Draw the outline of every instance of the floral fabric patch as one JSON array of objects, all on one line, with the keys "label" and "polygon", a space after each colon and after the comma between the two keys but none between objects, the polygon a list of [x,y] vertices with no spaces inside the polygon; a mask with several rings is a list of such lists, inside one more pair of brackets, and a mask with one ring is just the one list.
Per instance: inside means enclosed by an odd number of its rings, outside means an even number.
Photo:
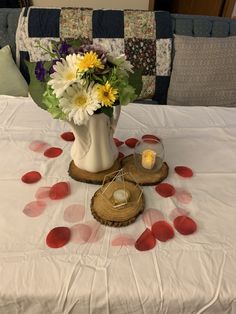
[{"label": "floral fabric patch", "polygon": [[124,40],[119,38],[94,38],[93,40],[93,44],[97,44],[103,46],[105,50],[109,51],[111,53],[118,55],[123,54],[125,53]]},{"label": "floral fabric patch", "polygon": [[141,11],[125,10],[124,13],[124,37],[127,38],[138,38],[155,39],[156,35],[156,29],[154,21],[154,12],[145,11]]},{"label": "floral fabric patch", "polygon": [[153,98],[152,97],[155,92],[155,76],[150,76],[146,75],[148,76],[142,76],[142,80],[143,84],[141,94],[140,92],[139,99]]},{"label": "floral fabric patch", "polygon": [[92,39],[92,9],[84,9],[72,8],[68,9],[64,7],[61,11],[60,22],[60,37],[64,39],[69,38],[77,38],[81,37],[85,38]]},{"label": "floral fabric patch", "polygon": [[166,76],[170,75],[171,66],[171,58],[172,44],[171,39],[160,39],[156,40],[156,75],[162,76]]},{"label": "floral fabric patch", "polygon": [[156,50],[155,41],[150,39],[146,39],[128,38],[130,39],[125,39],[125,53],[127,57],[127,58],[136,69],[143,69],[143,75],[155,75],[156,71]]}]

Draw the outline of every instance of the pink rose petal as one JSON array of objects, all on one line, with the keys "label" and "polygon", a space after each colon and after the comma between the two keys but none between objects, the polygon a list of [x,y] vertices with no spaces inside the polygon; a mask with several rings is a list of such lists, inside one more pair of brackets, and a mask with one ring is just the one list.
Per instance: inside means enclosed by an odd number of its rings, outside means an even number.
[{"label": "pink rose petal", "polygon": [[176,217],[184,215],[182,216],[188,216],[189,212],[184,209],[180,208],[176,208],[174,209],[173,209],[169,215],[169,219],[172,221],[174,221]]},{"label": "pink rose petal", "polygon": [[178,202],[185,204],[187,204],[191,202],[192,201],[192,197],[191,193],[183,189],[177,189],[176,193],[175,194],[175,198],[176,198]]},{"label": "pink rose petal", "polygon": [[42,153],[50,146],[48,143],[38,140],[34,140],[36,141],[31,142],[29,146],[29,149],[35,152]]},{"label": "pink rose petal", "polygon": [[89,226],[85,224],[77,224],[71,227],[71,242],[79,244],[82,244],[88,242],[92,234],[92,228]]},{"label": "pink rose petal", "polygon": [[51,187],[40,187],[36,192],[35,194],[35,198],[38,199],[45,199],[49,198],[49,194]]},{"label": "pink rose petal", "polygon": [[142,218],[145,224],[149,227],[150,227],[156,222],[160,220],[164,220],[164,216],[161,211],[157,210],[159,209],[150,208],[145,210],[142,216]]},{"label": "pink rose petal", "polygon": [[130,235],[126,234],[122,234],[120,235],[119,235],[113,238],[113,239],[111,243],[112,246],[133,246],[135,243],[135,239]]},{"label": "pink rose petal", "polygon": [[29,203],[24,207],[23,212],[26,215],[30,217],[37,217],[41,215],[44,211],[46,207],[47,204],[45,202],[41,201],[33,201]]},{"label": "pink rose petal", "polygon": [[65,209],[64,214],[64,220],[68,222],[74,223],[75,222],[81,221],[84,217],[85,213],[85,207],[82,205],[76,204],[72,204]]}]

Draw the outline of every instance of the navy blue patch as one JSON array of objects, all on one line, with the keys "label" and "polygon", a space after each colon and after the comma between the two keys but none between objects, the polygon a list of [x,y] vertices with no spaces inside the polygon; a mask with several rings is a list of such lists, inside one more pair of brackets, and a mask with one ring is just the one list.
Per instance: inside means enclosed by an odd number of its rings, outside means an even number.
[{"label": "navy blue patch", "polygon": [[92,20],[93,38],[124,38],[124,12],[120,10],[94,10],[93,13]]},{"label": "navy blue patch", "polygon": [[29,36],[30,37],[37,37],[41,38],[46,37],[59,37],[59,33],[60,13],[60,9],[31,9],[29,16],[28,26]]},{"label": "navy blue patch", "polygon": [[156,38],[159,39],[171,38],[173,33],[172,30],[172,25],[171,16],[169,12],[161,11],[157,11],[155,12],[156,26]]},{"label": "navy blue patch", "polygon": [[20,51],[20,70],[22,74],[29,85],[30,79],[28,69],[26,63],[24,62],[25,60],[29,61],[30,57],[29,59],[29,53],[26,51]]},{"label": "navy blue patch", "polygon": [[155,93],[153,100],[157,101],[159,105],[160,104],[166,104],[167,100],[167,94],[170,81],[170,77],[168,76],[156,76]]}]

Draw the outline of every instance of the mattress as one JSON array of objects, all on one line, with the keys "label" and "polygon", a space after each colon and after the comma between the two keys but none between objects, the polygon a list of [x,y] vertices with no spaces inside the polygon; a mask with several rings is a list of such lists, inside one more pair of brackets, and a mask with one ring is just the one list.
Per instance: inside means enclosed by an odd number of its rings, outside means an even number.
[{"label": "mattress", "polygon": [[[202,107],[179,107],[133,104],[123,107],[115,135],[119,140],[124,141],[129,138],[140,138],[145,134],[152,134],[161,137],[165,148],[165,160],[169,166],[169,174],[165,182],[173,185],[182,197],[175,196],[164,198],[157,193],[154,186],[144,187],[145,205],[144,213],[130,226],[119,228],[104,226],[96,222],[90,212],[90,201],[99,186],[74,181],[68,174],[68,167],[71,160],[70,153],[71,142],[65,141],[61,138],[61,134],[71,131],[67,123],[52,119],[49,114],[36,106],[30,98],[0,96],[0,279],[0,313],[6,314],[21,313],[27,314],[56,313],[96,313],[113,314],[143,313],[150,314],[159,313],[180,314],[201,313],[220,314],[236,313],[236,161],[236,108]],[[151,211],[163,216],[173,227],[173,216],[176,212],[176,208],[185,212],[197,223],[197,230],[194,234],[185,236],[175,231],[175,237],[168,242],[158,242],[152,250],[140,251],[136,249],[134,243],[146,228],[150,228],[146,213]],[[78,225],[89,226],[93,232],[93,237],[89,241],[79,238],[58,249],[47,247],[46,238],[50,230],[59,226],[77,229]],[[27,204],[37,201],[50,186],[63,181],[69,182],[71,190],[70,196],[60,200],[45,200],[44,210],[37,214],[27,211]],[[48,158],[37,148],[39,143],[62,149],[62,154],[55,158]],[[33,184],[25,184],[20,178],[29,171],[39,171],[42,176],[41,180]],[[194,174],[192,178],[182,178],[175,171],[175,166],[185,166],[191,168]],[[134,150],[124,144],[118,148],[125,155],[132,154]],[[73,206],[80,209],[80,216],[71,215]],[[130,240],[125,242],[119,241],[124,236]]]}]

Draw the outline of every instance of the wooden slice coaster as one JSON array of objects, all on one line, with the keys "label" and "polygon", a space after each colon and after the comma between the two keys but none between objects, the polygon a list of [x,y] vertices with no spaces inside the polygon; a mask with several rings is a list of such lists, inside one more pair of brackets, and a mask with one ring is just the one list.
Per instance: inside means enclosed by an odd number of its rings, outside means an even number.
[{"label": "wooden slice coaster", "polygon": [[112,167],[104,171],[99,172],[95,173],[90,172],[83,170],[79,168],[75,165],[73,160],[72,160],[69,166],[68,174],[75,180],[78,181],[93,184],[102,184],[105,176],[114,172],[120,169],[120,164],[119,160],[116,160]]},{"label": "wooden slice coaster", "polygon": [[[138,185],[131,182],[126,181],[122,182],[117,182],[109,182],[103,185],[100,189],[96,191],[91,201],[91,211],[95,219],[102,224],[115,227],[119,227],[126,226],[134,222],[140,213],[141,214],[143,212],[145,203],[144,195],[142,191]],[[125,189],[129,191],[130,196],[127,204],[118,207],[114,207],[115,205],[113,197],[114,192],[119,189]]]},{"label": "wooden slice coaster", "polygon": [[133,155],[129,155],[125,157],[124,157],[121,162],[125,173],[125,180],[134,182],[135,180],[139,185],[146,186],[155,185],[159,183],[164,180],[168,176],[169,168],[166,162],[164,162],[160,170],[156,172],[147,171],[143,171],[135,166],[134,160],[134,156]]}]

